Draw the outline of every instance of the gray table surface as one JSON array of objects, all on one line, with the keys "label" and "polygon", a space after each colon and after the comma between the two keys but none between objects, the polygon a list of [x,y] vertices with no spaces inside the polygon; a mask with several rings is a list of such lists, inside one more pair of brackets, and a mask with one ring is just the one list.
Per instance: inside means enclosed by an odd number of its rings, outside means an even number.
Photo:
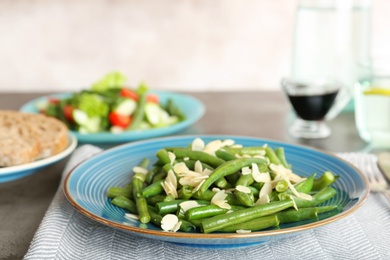
[{"label": "gray table surface", "polygon": [[[362,151],[366,146],[360,139],[355,128],[353,112],[344,112],[329,123],[333,133],[329,138],[317,140],[300,140],[292,138],[287,134],[287,129],[292,117],[289,105],[282,93],[278,92],[194,92],[190,94],[201,100],[206,105],[206,112],[203,118],[193,126],[179,134],[228,134],[257,137],[276,140],[305,145],[332,152]],[[27,177],[7,183],[0,183],[0,259],[20,259],[24,256],[35,233],[58,187],[62,171],[66,162],[66,159]],[[0,109],[10,109],[17,110],[22,105],[35,98],[48,93],[0,93]]]}]

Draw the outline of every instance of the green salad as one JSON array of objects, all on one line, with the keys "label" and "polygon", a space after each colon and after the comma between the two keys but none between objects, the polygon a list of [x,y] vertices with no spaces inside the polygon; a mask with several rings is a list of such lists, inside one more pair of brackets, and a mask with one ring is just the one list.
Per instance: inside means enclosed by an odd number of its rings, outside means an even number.
[{"label": "green salad", "polygon": [[142,83],[136,88],[126,87],[126,78],[121,72],[113,72],[108,74],[93,84],[90,89],[83,90],[77,93],[73,93],[70,97],[63,99],[50,98],[45,102],[37,105],[40,112],[49,116],[55,117],[66,123],[69,129],[77,131],[81,133],[95,133],[109,131],[113,133],[119,133],[128,130],[142,130],[154,128],[166,127],[184,120],[184,115],[170,98],[165,104],[161,103],[157,95],[150,93],[146,84]]}]

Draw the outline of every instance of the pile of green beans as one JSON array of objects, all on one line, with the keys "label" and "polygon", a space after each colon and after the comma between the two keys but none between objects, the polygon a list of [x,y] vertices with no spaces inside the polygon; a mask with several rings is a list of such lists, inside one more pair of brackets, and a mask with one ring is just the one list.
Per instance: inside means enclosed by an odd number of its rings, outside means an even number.
[{"label": "pile of green beans", "polygon": [[[179,230],[184,232],[195,231],[204,233],[219,232],[243,232],[256,231],[278,226],[281,224],[319,218],[318,214],[337,210],[337,206],[321,206],[321,204],[335,196],[337,192],[331,185],[339,178],[328,170],[316,178],[316,172],[296,183],[283,179],[272,182],[277,174],[270,168],[271,164],[291,170],[292,166],[286,159],[283,147],[272,148],[266,145],[257,147],[240,147],[236,145],[222,147],[210,154],[204,151],[195,151],[188,147],[167,147],[156,152],[157,161],[151,166],[149,159],[144,159],[132,174],[131,182],[120,187],[110,187],[107,194],[112,204],[138,216],[141,223],[152,223],[160,227],[165,215],[170,214],[176,215],[181,223]],[[179,183],[182,176],[174,170],[178,163],[184,164],[191,171],[199,170],[199,164],[210,173],[201,184],[194,186]],[[252,174],[243,174],[243,168],[249,167],[252,171],[255,163],[261,174],[268,172],[271,178],[272,190],[268,197],[268,201],[258,203],[258,197],[266,183],[257,182]],[[177,179],[176,190],[172,195],[164,189],[164,184],[168,178],[170,170]],[[225,207],[212,200],[216,193],[225,189]],[[188,208],[183,206],[185,201],[192,201],[197,206]],[[298,196],[300,194],[306,194],[311,195],[306,197]],[[237,186],[244,187],[245,191],[239,190]]]}]

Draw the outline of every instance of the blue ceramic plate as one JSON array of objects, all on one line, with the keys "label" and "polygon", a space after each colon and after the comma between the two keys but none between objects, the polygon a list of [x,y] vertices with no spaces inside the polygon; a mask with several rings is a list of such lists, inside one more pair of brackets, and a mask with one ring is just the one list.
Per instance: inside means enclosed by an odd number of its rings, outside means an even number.
[{"label": "blue ceramic plate", "polygon": [[67,156],[72,152],[73,152],[77,145],[77,140],[75,136],[71,134],[68,134],[68,145],[66,149],[59,153],[53,156],[22,165],[0,168],[0,182],[6,182],[15,180],[32,174],[36,172],[40,169],[48,166],[63,159]]},{"label": "blue ceramic plate", "polygon": [[294,172],[304,176],[308,176],[315,172],[321,173],[327,170],[337,173],[340,177],[334,186],[338,191],[337,195],[324,204],[329,205],[338,205],[341,210],[331,215],[320,215],[318,221],[309,221],[280,226],[280,229],[270,229],[262,231],[243,234],[233,233],[213,233],[209,234],[176,232],[165,232],[152,224],[145,225],[135,220],[131,221],[124,217],[125,211],[111,204],[106,195],[110,186],[125,186],[131,180],[131,169],[140,163],[144,157],[156,162],[155,155],[158,150],[165,147],[188,146],[196,136],[179,136],[162,138],[126,144],[105,151],[85,161],[76,167],[67,177],[64,183],[64,192],[71,204],[79,211],[88,217],[100,223],[145,237],[189,246],[218,248],[219,247],[235,247],[252,245],[278,239],[324,225],[329,224],[350,214],[362,205],[368,195],[367,180],[358,170],[348,163],[330,154],[305,147],[274,141],[247,137],[231,136],[199,136],[206,142],[217,139],[234,139],[236,143],[246,146],[260,146],[266,143],[272,147],[284,147],[288,162],[292,164]]},{"label": "blue ceramic plate", "polygon": [[[76,131],[71,131],[77,138],[80,143],[91,143],[95,144],[104,143],[121,143],[138,140],[168,135],[182,131],[196,122],[202,117],[205,112],[205,108],[202,102],[192,96],[170,92],[160,91],[152,91],[150,92],[158,95],[162,104],[166,103],[171,98],[179,109],[183,112],[186,117],[185,120],[173,125],[167,127],[143,130],[138,130],[126,131],[121,133],[115,134],[108,132],[103,132],[91,134],[81,134]],[[61,94],[55,94],[38,98],[27,103],[20,108],[20,111],[32,113],[38,113],[37,103],[38,104],[45,101],[50,97],[63,98],[69,97],[70,93],[65,93]]]}]

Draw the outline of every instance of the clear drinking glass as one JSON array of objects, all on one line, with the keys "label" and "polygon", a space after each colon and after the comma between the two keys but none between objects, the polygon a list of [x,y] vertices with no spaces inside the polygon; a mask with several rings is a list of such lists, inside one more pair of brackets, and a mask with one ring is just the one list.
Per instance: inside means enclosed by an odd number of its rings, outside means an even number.
[{"label": "clear drinking glass", "polygon": [[387,55],[383,56],[379,56],[372,59],[369,62],[361,64],[362,75],[363,75],[356,85],[355,90],[355,118],[356,124],[360,137],[369,144],[371,149],[384,148],[390,148],[390,60],[390,56]]},{"label": "clear drinking glass", "polygon": [[325,119],[333,119],[342,111],[352,98],[354,93],[354,85],[359,77],[359,72],[358,63],[369,58],[370,52],[371,0],[298,0],[296,12],[293,40],[291,77],[299,81],[308,82],[315,82],[321,79],[330,79],[335,80],[341,83],[343,87],[340,89],[334,104]]},{"label": "clear drinking glass", "polygon": [[342,85],[336,81],[330,80],[306,81],[301,81],[290,78],[286,78],[282,80],[282,87],[290,102],[297,117],[289,130],[291,135],[296,138],[305,138],[309,139],[318,138],[324,138],[329,136],[331,132],[324,119],[330,110],[335,100],[338,93],[342,87]]}]

